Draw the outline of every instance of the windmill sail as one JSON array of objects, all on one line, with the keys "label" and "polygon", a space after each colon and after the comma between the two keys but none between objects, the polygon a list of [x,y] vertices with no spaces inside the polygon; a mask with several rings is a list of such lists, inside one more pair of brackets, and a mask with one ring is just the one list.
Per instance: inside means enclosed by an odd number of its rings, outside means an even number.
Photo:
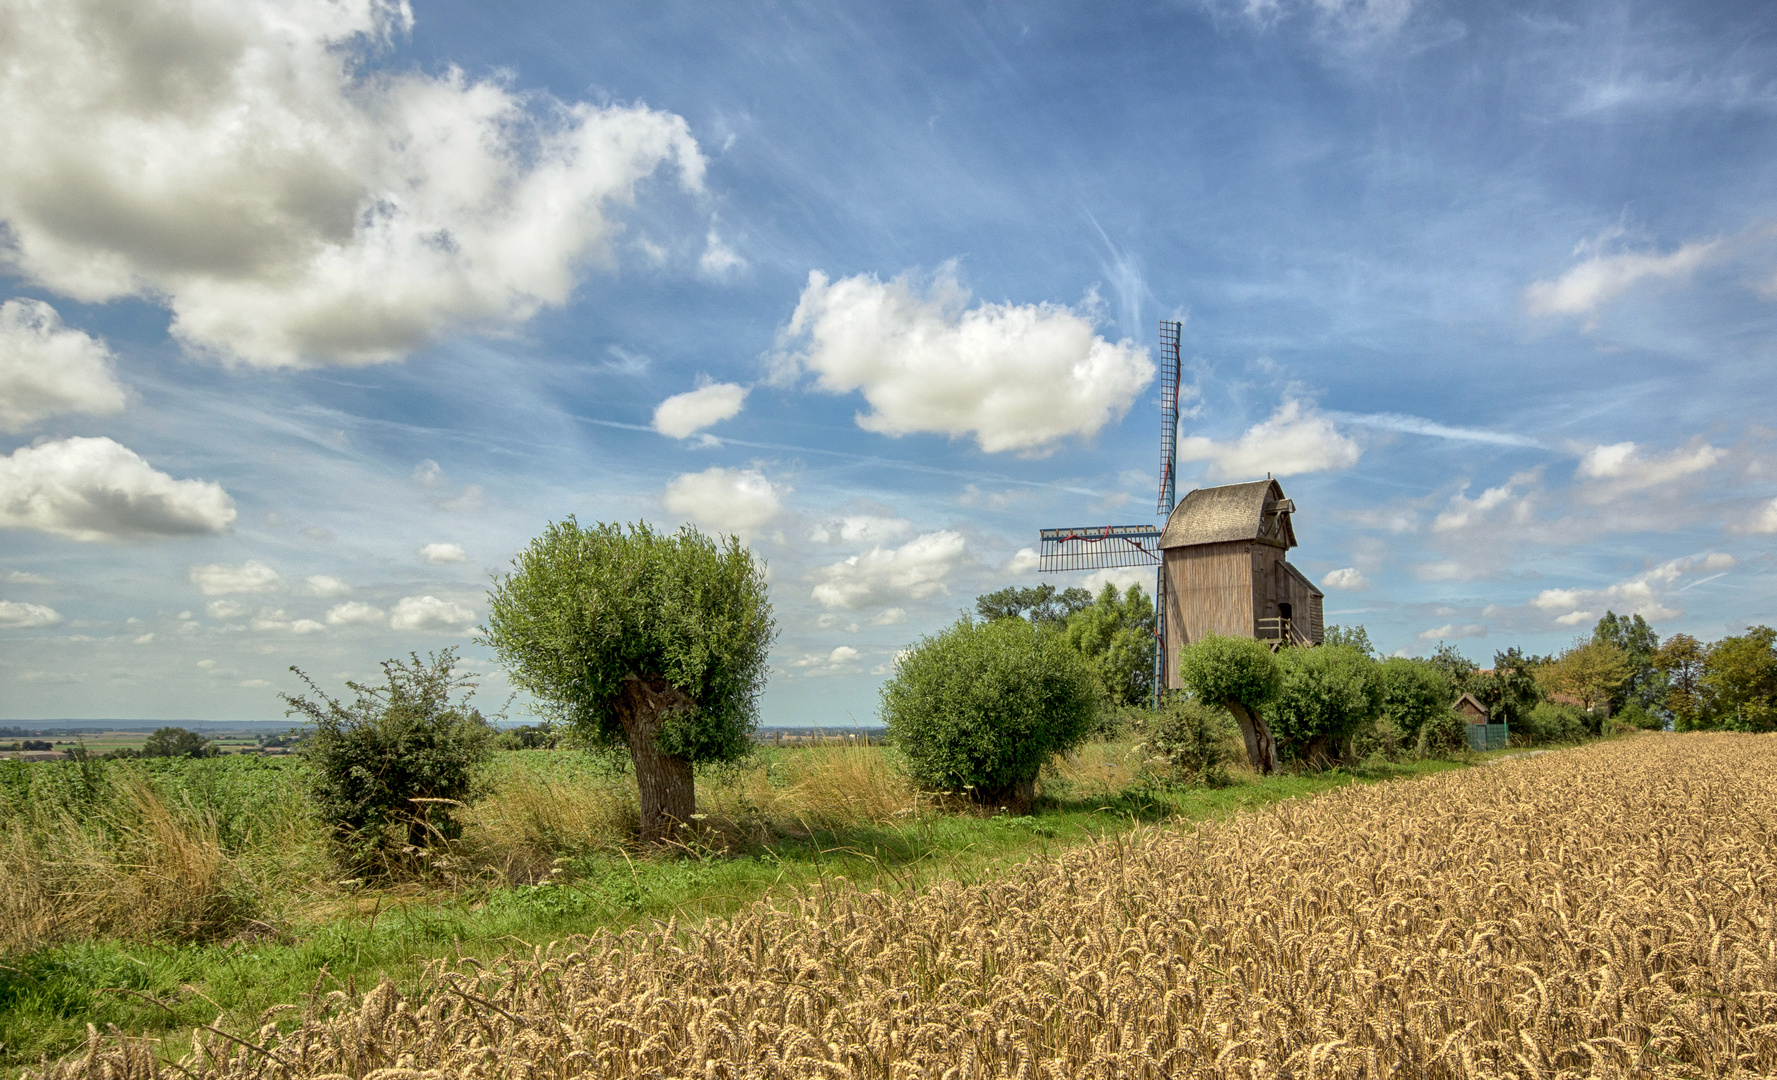
[{"label": "windmill sail", "polygon": [[1180,346],[1182,323],[1177,321],[1162,321],[1159,328],[1161,397],[1161,458],[1157,515],[1168,516],[1176,504],[1176,466],[1181,370]]},{"label": "windmill sail", "polygon": [[1160,563],[1160,529],[1150,525],[1124,525],[1042,529],[1040,533],[1040,570],[1045,571],[1085,570],[1154,565]]}]

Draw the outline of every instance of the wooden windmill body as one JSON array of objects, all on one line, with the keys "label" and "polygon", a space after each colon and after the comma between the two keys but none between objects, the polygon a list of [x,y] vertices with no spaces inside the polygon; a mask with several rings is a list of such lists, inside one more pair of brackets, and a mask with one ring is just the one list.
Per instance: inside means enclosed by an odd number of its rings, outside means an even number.
[{"label": "wooden windmill body", "polygon": [[1155,694],[1178,687],[1177,650],[1209,634],[1249,637],[1282,645],[1320,645],[1323,633],[1323,593],[1283,556],[1297,542],[1291,518],[1295,508],[1275,479],[1193,490],[1174,503],[1180,374],[1180,322],[1160,323],[1162,443],[1158,513],[1167,517],[1163,527],[1132,525],[1055,528],[1040,530],[1040,567],[1044,572],[1143,566],[1156,567]]}]

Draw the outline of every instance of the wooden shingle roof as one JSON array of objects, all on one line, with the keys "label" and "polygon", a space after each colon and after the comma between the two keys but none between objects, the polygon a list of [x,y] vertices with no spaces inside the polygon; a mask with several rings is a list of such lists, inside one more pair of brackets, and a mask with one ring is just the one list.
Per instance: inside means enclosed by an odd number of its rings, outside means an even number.
[{"label": "wooden shingle roof", "polygon": [[[1163,549],[1214,543],[1261,540],[1287,549],[1297,545],[1289,518],[1289,506],[1278,483],[1272,479],[1262,481],[1193,490],[1176,506],[1165,525],[1159,545]],[[1280,503],[1285,509],[1278,513]]]}]

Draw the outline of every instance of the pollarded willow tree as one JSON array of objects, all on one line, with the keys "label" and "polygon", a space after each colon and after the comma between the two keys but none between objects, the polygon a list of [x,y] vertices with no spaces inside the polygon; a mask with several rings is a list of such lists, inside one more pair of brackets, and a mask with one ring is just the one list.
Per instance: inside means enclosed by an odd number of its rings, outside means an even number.
[{"label": "pollarded willow tree", "polygon": [[767,655],[776,633],[762,566],[735,537],[711,538],[688,526],[668,535],[646,525],[597,524],[584,529],[571,517],[550,527],[514,559],[512,573],[496,580],[482,637],[510,670],[515,684],[531,692],[595,746],[627,745],[637,774],[643,842],[667,839],[695,812],[694,764],[733,761],[747,752],[756,725],[758,697],[765,683]]},{"label": "pollarded willow tree", "polygon": [[1251,766],[1262,775],[1272,773],[1276,766],[1276,746],[1263,711],[1279,692],[1282,680],[1280,663],[1267,646],[1253,639],[1229,636],[1209,635],[1180,650],[1178,661],[1179,676],[1186,690],[1201,703],[1224,707],[1233,715],[1241,731]]}]

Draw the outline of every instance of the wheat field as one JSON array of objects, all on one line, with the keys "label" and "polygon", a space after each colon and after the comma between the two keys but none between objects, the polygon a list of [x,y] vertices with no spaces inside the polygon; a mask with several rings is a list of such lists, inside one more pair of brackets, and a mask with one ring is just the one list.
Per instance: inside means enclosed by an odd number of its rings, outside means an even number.
[{"label": "wheat field", "polygon": [[[1727,1077],[1777,1073],[1777,737],[1718,735],[1652,736],[1515,760],[1413,782],[1354,788],[1186,829],[1151,828],[983,881],[890,896],[838,882],[695,930],[674,925],[565,942],[487,967],[468,958],[434,967],[418,990],[326,988],[251,1032],[201,1032],[179,1071],[189,1077],[692,1077],[870,1077],[957,1080],[978,1077]],[[50,1078],[170,1076],[145,1043],[95,1031],[88,1053],[43,1070]]]}]

